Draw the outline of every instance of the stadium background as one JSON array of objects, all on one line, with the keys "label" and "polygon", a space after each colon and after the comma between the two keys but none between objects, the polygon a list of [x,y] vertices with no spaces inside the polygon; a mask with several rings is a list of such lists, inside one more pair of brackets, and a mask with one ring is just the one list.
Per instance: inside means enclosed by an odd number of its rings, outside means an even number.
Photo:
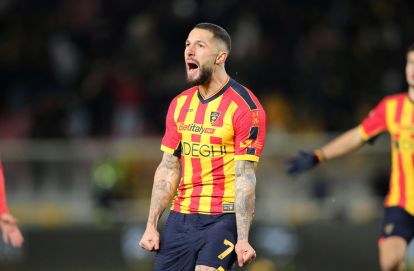
[{"label": "stadium background", "polygon": [[[168,103],[175,94],[186,88],[183,59],[184,42],[191,27],[199,22],[207,21],[223,25],[233,38],[233,48],[227,70],[232,77],[253,89],[266,109],[268,118],[268,138],[258,172],[257,209],[251,237],[260,258],[244,270],[279,271],[378,270],[376,244],[382,212],[382,197],[386,189],[390,161],[388,139],[384,136],[374,145],[295,179],[284,174],[284,161],[302,147],[314,148],[341,132],[356,125],[383,96],[406,89],[404,74],[405,50],[414,39],[414,1],[362,0],[306,1],[174,0],[170,1],[102,0],[1,0],[0,8],[0,149],[5,171],[9,206],[19,220],[27,242],[21,250],[0,246],[0,269],[10,271],[31,270],[65,270],[94,271],[150,270],[153,255],[136,247],[146,221],[153,174],[162,154],[158,150]],[[407,263],[412,271],[414,252],[410,250]]]}]

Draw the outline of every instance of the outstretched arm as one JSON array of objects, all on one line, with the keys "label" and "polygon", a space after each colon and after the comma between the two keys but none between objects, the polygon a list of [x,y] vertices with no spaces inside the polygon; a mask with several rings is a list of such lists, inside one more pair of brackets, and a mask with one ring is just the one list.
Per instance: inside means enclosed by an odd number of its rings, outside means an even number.
[{"label": "outstretched arm", "polygon": [[320,150],[322,153],[322,159],[327,160],[336,158],[345,155],[358,149],[363,146],[365,142],[362,138],[361,134],[358,126],[349,130],[336,138],[321,148]]},{"label": "outstretched arm", "polygon": [[351,129],[334,139],[321,148],[317,150],[313,151],[300,151],[298,156],[297,156],[287,161],[287,173],[293,175],[306,171],[313,168],[322,161],[327,160],[333,159],[338,157],[343,156],[362,147],[366,143],[363,139],[359,130],[359,126]]},{"label": "outstretched arm", "polygon": [[235,211],[237,226],[237,232],[238,238],[235,249],[238,259],[238,263],[240,267],[254,259],[256,256],[256,252],[250,245],[248,240],[250,227],[254,216],[255,204],[255,198],[256,176],[255,174],[257,163],[250,161],[235,161],[235,172],[236,176],[235,183]]},{"label": "outstretched arm", "polygon": [[155,173],[148,219],[146,229],[139,243],[141,247],[150,251],[159,249],[159,234],[157,228],[158,222],[160,217],[172,198],[174,194],[179,180],[180,170],[179,158],[173,155],[166,153],[164,153],[163,157]]}]

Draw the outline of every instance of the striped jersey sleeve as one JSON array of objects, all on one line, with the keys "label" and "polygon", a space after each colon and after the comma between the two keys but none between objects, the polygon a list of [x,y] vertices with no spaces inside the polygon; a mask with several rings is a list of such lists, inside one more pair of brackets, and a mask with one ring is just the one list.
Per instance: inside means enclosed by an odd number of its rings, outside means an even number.
[{"label": "striped jersey sleeve", "polygon": [[237,90],[245,100],[245,105],[240,107],[240,109],[235,116],[234,125],[234,129],[235,137],[234,141],[235,149],[235,160],[243,160],[258,161],[263,149],[266,131],[266,119],[265,112],[260,104],[248,89],[243,90]]},{"label": "striped jersey sleeve", "polygon": [[176,122],[176,110],[179,98],[175,98],[171,102],[167,113],[165,125],[165,131],[164,136],[162,140],[161,146],[161,150],[167,153],[175,155],[180,157],[180,149],[181,135],[182,134],[178,133]]},{"label": "striped jersey sleeve", "polygon": [[4,214],[9,212],[7,205],[6,197],[5,184],[5,180],[4,176],[2,163],[0,161],[0,215]]},{"label": "striped jersey sleeve", "polygon": [[386,105],[387,99],[383,99],[373,110],[371,110],[367,117],[362,121],[359,127],[360,132],[363,139],[364,140],[366,141],[384,131],[387,129],[386,116]]}]

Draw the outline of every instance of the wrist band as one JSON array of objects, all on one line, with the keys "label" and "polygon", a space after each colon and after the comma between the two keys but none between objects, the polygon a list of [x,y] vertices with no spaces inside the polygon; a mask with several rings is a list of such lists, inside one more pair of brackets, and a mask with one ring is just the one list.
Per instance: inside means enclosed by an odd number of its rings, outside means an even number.
[{"label": "wrist band", "polygon": [[319,162],[321,162],[325,160],[326,159],[324,155],[322,150],[320,149],[318,149],[314,151],[315,156],[318,158]]}]

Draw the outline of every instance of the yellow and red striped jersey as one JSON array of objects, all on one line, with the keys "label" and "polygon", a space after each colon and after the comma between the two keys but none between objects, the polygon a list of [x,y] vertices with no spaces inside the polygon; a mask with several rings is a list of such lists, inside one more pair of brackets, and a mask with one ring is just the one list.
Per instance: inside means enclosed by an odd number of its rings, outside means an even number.
[{"label": "yellow and red striped jersey", "polygon": [[407,92],[398,94],[387,96],[370,112],[369,116],[361,122],[360,129],[363,139],[367,140],[384,131],[388,131],[391,137],[392,155],[392,168],[388,193],[384,203],[385,206],[399,206],[414,216],[414,103],[409,97]]},{"label": "yellow and red striped jersey", "polygon": [[258,100],[250,90],[230,78],[229,80],[215,95],[205,100],[198,91],[198,86],[189,89],[176,96],[170,104],[166,119],[166,129],[161,146],[161,150],[167,153],[180,156],[181,162],[182,177],[172,204],[171,209],[178,212],[187,213],[217,214],[234,211],[235,183],[235,160],[241,160],[258,161],[263,149],[265,138],[265,113]]}]

